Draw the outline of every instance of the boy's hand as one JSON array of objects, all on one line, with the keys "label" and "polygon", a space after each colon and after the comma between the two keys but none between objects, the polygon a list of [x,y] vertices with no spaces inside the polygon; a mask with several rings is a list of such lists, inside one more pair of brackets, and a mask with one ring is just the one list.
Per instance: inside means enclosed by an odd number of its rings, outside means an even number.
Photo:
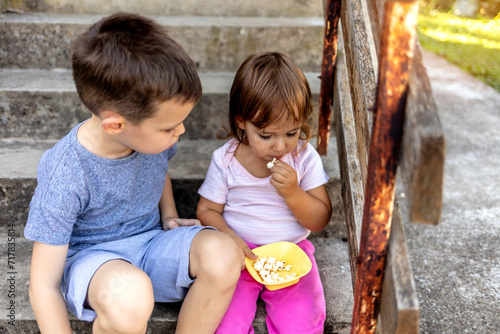
[{"label": "boy's hand", "polygon": [[284,199],[292,197],[297,191],[299,189],[296,171],[289,165],[285,162],[279,160],[271,170],[271,178],[270,182],[275,188],[278,194]]},{"label": "boy's hand", "polygon": [[170,230],[179,227],[184,226],[188,226],[201,225],[201,222],[197,219],[186,219],[174,217],[170,217],[170,218],[165,219],[162,224],[163,229],[166,230]]}]

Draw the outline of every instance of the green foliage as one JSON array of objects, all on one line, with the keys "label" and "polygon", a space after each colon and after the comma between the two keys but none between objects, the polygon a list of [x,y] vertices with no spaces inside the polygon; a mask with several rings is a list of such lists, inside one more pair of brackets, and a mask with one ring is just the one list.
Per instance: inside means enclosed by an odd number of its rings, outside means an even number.
[{"label": "green foliage", "polygon": [[421,12],[418,19],[418,35],[420,43],[426,49],[442,56],[452,63],[460,67],[467,72],[499,91],[500,91],[500,20],[476,19],[471,19],[461,18],[448,13],[438,12],[434,11],[429,13]]},{"label": "green foliage", "polygon": [[[449,12],[453,11],[453,6],[457,0],[420,0],[419,4],[421,12],[429,14],[432,11]],[[476,0],[478,8],[476,14],[483,17],[490,18],[494,18],[498,15],[500,15],[500,0]]]}]

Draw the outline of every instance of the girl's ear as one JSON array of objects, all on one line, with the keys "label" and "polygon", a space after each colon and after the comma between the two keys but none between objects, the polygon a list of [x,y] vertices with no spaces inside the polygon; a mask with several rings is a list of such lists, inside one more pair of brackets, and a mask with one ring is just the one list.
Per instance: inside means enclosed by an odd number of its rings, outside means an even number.
[{"label": "girl's ear", "polygon": [[124,130],[126,121],[124,117],[117,113],[112,111],[102,111],[99,116],[101,119],[101,127],[104,132],[110,135],[115,135],[120,134]]},{"label": "girl's ear", "polygon": [[243,130],[245,129],[245,123],[242,119],[238,117],[239,118],[236,118],[235,122],[238,127],[239,128]]}]

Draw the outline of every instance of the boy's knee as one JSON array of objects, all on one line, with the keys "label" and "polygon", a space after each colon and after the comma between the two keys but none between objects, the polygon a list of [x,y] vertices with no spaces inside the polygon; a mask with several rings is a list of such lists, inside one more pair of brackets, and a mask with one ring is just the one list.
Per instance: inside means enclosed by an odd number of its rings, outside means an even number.
[{"label": "boy's knee", "polygon": [[199,265],[198,269],[200,273],[224,280],[237,281],[240,273],[241,265],[241,252],[233,238],[225,233],[214,231],[206,231],[206,233],[196,240],[197,245],[194,245],[196,261]]},{"label": "boy's knee", "polygon": [[153,289],[149,277],[143,272],[136,268],[133,270],[121,270],[110,271],[104,282],[98,282],[94,289],[89,291],[89,301],[97,314],[97,318],[101,326],[118,333],[134,333],[141,332],[146,326],[154,306],[154,300]]}]

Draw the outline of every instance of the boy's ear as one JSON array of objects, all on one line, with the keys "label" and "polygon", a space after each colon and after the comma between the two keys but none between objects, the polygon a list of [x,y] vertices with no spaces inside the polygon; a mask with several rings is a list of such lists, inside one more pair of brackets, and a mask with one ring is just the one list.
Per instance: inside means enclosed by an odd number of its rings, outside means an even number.
[{"label": "boy's ear", "polygon": [[110,135],[116,135],[121,133],[125,127],[126,120],[123,116],[115,112],[111,111],[104,111],[100,113],[101,123],[101,127],[103,131]]}]

